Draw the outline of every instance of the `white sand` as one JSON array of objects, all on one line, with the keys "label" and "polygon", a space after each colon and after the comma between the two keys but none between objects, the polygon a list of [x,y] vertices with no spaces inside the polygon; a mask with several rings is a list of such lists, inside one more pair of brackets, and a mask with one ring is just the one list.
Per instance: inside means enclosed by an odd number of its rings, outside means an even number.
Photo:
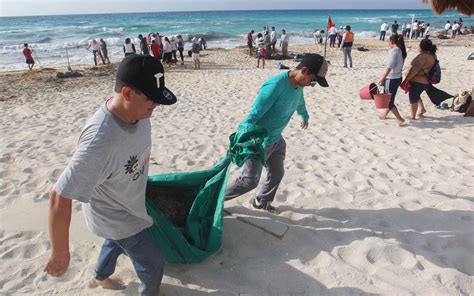
[{"label": "white sand", "polygon": [[[248,220],[273,226],[278,222],[289,227],[281,239],[232,216],[225,216],[222,249],[202,263],[191,265],[166,265],[162,291],[166,295],[356,295],[360,294],[419,295],[473,295],[474,257],[473,184],[474,164],[472,155],[474,118],[436,109],[423,94],[428,117],[397,128],[394,118],[380,121],[372,102],[359,100],[358,89],[372,81],[377,81],[383,71],[387,48],[368,41],[369,52],[353,51],[354,69],[342,68],[342,51],[329,50],[328,57],[332,65],[328,73],[329,88],[306,88],[305,95],[311,123],[308,130],[299,129],[299,117],[295,116],[284,133],[287,142],[286,173],[274,203],[284,212],[276,216],[248,209],[248,201],[254,193],[250,193],[226,204],[226,210],[247,214]],[[85,226],[79,202],[74,204],[71,232],[71,265],[63,278],[48,277],[42,270],[50,249],[47,227],[48,190],[69,161],[84,123],[111,93],[113,86],[113,68],[102,67],[97,70],[84,70],[85,77],[63,80],[55,79],[53,70],[1,74],[0,227],[0,294],[136,295],[139,282],[127,257],[120,258],[115,275],[128,284],[127,290],[118,292],[87,288],[86,282],[93,276],[95,263],[102,240],[89,232]],[[166,84],[179,98],[178,104],[155,111],[152,118],[153,142],[151,174],[208,169],[225,156],[228,137],[246,116],[263,81],[278,72],[275,61],[267,61],[267,69],[257,69],[255,60],[244,55],[241,49],[206,51],[201,71],[191,70],[189,58],[185,68],[175,67],[166,73]],[[474,62],[465,60],[472,50],[472,39],[446,43],[438,50],[444,77],[438,87],[451,93],[471,89],[474,78]],[[408,96],[400,91],[396,100],[403,117],[409,117]],[[290,51],[322,51],[322,46],[291,47]],[[417,54],[411,49],[406,64]],[[235,177],[239,171],[233,166],[230,177]],[[296,66],[293,61],[283,61],[290,66]]]}]

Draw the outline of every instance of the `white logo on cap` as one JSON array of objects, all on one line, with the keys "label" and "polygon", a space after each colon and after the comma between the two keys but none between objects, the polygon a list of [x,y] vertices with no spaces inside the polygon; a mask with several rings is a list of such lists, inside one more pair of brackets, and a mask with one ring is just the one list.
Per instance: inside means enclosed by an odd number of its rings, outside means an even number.
[{"label": "white logo on cap", "polygon": [[157,82],[157,88],[159,89],[161,88],[160,79],[160,78],[164,76],[164,74],[162,73],[157,73],[153,76],[156,78]]},{"label": "white logo on cap", "polygon": [[167,100],[172,101],[173,99],[172,95],[166,90],[164,92],[163,90],[163,95]]}]

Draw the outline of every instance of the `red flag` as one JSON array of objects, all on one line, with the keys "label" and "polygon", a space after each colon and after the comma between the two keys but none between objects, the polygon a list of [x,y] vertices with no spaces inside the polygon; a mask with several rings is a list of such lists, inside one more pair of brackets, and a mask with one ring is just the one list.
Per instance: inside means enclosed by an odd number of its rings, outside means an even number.
[{"label": "red flag", "polygon": [[330,16],[329,17],[328,15],[328,19],[327,30],[328,30],[332,27],[336,25],[332,22],[332,20]]}]

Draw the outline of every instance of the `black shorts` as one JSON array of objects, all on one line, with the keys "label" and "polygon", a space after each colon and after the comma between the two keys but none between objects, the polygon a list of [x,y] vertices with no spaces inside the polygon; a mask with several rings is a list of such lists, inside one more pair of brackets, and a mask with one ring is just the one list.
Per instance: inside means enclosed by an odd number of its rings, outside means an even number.
[{"label": "black shorts", "polygon": [[420,96],[422,92],[428,90],[430,86],[430,84],[424,84],[410,81],[411,87],[409,90],[409,100],[411,104],[417,103],[421,98]]},{"label": "black shorts", "polygon": [[391,99],[389,105],[389,109],[392,110],[395,106],[394,102],[400,83],[401,85],[402,79],[403,78],[394,78],[390,79],[386,79],[384,84],[385,92],[387,93],[391,93]]},{"label": "black shorts", "polygon": [[249,49],[252,49],[253,47],[253,43],[252,42],[248,42],[247,44]]},{"label": "black shorts", "polygon": [[26,59],[26,64],[34,64],[34,60],[32,59]]}]

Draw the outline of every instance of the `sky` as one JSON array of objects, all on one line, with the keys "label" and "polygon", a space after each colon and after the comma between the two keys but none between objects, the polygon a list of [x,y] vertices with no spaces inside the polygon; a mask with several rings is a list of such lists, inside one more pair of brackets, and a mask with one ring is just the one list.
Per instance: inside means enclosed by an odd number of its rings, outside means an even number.
[{"label": "sky", "polygon": [[430,9],[430,4],[422,4],[422,0],[335,0],[337,1],[326,0],[216,0],[100,0],[0,0],[0,16],[56,15],[79,14],[115,13],[146,12],[185,11],[237,10],[258,10],[281,9]]}]

